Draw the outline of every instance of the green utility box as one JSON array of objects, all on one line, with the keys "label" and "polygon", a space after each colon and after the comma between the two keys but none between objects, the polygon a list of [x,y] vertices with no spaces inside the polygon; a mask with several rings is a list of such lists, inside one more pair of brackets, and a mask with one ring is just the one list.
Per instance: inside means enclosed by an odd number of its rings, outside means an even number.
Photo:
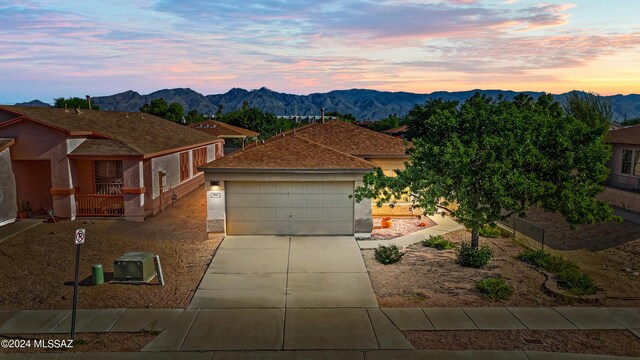
[{"label": "green utility box", "polygon": [[147,282],[153,278],[156,274],[154,259],[154,254],[147,252],[128,252],[123,255],[114,261],[114,280],[121,282]]}]

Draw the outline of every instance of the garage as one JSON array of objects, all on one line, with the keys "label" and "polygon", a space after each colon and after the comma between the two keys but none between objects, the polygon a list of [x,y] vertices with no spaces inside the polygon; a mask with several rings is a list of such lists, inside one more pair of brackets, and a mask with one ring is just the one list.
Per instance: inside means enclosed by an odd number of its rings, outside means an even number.
[{"label": "garage", "polygon": [[354,181],[227,181],[226,186],[226,232],[230,235],[352,235],[354,231],[354,200],[348,197],[353,194]]}]

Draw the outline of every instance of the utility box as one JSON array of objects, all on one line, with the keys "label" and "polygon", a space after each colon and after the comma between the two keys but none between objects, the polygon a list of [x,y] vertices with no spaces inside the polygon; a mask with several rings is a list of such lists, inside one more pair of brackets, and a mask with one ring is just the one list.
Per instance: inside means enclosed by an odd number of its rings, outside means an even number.
[{"label": "utility box", "polygon": [[154,254],[147,252],[128,252],[123,255],[114,261],[114,280],[120,282],[147,282],[153,278],[156,274],[154,259]]}]

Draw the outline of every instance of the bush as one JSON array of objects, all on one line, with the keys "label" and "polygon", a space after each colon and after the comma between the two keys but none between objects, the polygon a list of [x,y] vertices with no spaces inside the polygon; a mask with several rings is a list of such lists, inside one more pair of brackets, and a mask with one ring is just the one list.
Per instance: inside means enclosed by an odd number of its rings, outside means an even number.
[{"label": "bush", "polygon": [[377,261],[381,263],[386,265],[395,263],[401,260],[401,259],[404,254],[400,252],[400,251],[396,245],[384,246],[380,245],[375,251],[375,257]]},{"label": "bush", "polygon": [[476,287],[480,292],[484,294],[485,298],[493,300],[506,300],[512,295],[513,291],[511,287],[503,278],[499,277],[488,277],[479,281]]},{"label": "bush", "polygon": [[455,244],[449,241],[444,239],[442,236],[438,235],[436,236],[432,236],[428,239],[422,241],[421,244],[426,247],[429,247],[434,248],[438,250],[446,250],[455,248]]},{"label": "bush", "polygon": [[470,244],[465,242],[461,244],[461,245],[457,252],[458,259],[457,260],[460,265],[464,267],[480,268],[485,266],[490,261],[493,256],[491,249],[486,245],[481,246],[477,248],[472,248]]},{"label": "bush", "polygon": [[556,275],[558,282],[558,286],[568,291],[573,294],[578,296],[596,294],[597,288],[593,280],[587,275],[583,273],[575,263],[560,256],[552,255],[542,250],[526,250],[517,256],[519,259],[526,262],[541,268]]},{"label": "bush", "polygon": [[479,228],[479,234],[480,236],[490,238],[509,237],[510,235],[507,231],[501,228],[496,225],[492,225],[488,224],[483,226]]}]

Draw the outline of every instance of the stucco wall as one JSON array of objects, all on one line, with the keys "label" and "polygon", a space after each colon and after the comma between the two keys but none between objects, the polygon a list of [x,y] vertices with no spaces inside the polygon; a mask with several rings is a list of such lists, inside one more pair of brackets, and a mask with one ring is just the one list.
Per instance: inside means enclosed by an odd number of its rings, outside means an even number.
[{"label": "stucco wall", "polygon": [[[143,179],[144,175],[142,161],[138,160],[123,160],[123,187],[126,189],[141,189],[144,185],[144,181]],[[122,196],[124,197],[125,213],[126,220],[137,221],[143,221],[145,215],[144,206],[145,194],[134,194],[126,193]]]},{"label": "stucco wall", "polygon": [[622,187],[637,188],[640,183],[640,176],[636,176],[627,174],[622,174],[622,158],[623,150],[629,150],[636,151],[640,151],[640,146],[621,144],[613,144],[612,149],[613,153],[608,165],[611,170],[609,181],[613,186]]},{"label": "stucco wall", "polygon": [[153,199],[157,198],[160,194],[159,181],[159,172],[164,170],[166,173],[163,182],[165,192],[180,184],[180,164],[179,153],[175,153],[152,159],[151,162],[151,174],[152,184],[147,186],[151,186]]},{"label": "stucco wall", "polygon": [[11,164],[10,147],[0,152],[0,172],[0,226],[14,221],[16,217],[17,207],[17,199],[16,186]]},{"label": "stucco wall", "polygon": [[631,192],[607,187],[603,192],[598,195],[597,199],[601,201],[605,202],[611,205],[615,206],[631,211],[635,212],[640,213],[640,193]]}]

